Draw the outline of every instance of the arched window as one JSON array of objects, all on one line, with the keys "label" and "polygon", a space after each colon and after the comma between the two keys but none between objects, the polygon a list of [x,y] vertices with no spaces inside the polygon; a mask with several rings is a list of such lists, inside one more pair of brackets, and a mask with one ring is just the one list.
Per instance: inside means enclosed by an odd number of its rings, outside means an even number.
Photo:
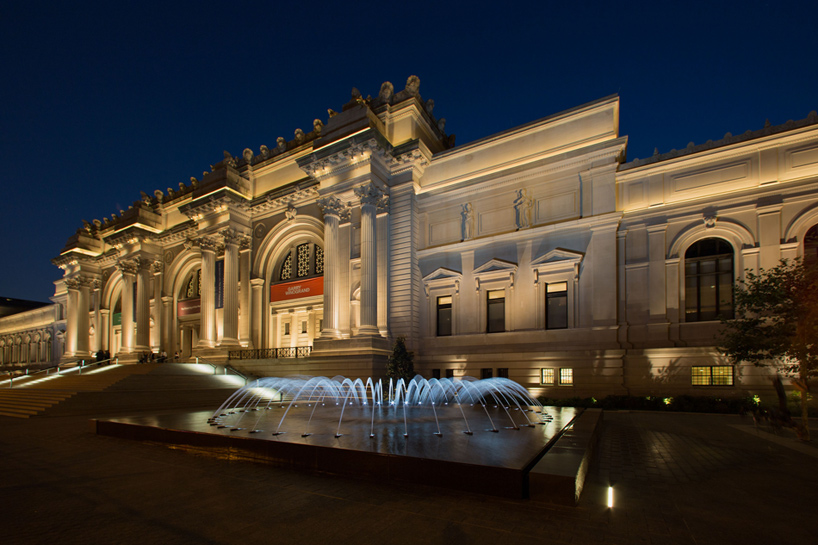
[{"label": "arched window", "polygon": [[291,248],[289,252],[284,255],[279,265],[277,281],[282,282],[315,276],[323,275],[324,269],[324,260],[323,249],[315,243],[302,243]]},{"label": "arched window", "polygon": [[818,225],[815,225],[808,230],[804,238],[804,247],[803,262],[811,264],[818,263]]},{"label": "arched window", "polygon": [[733,250],[731,245],[723,239],[709,238],[698,241],[690,246],[685,253],[685,321],[690,322],[716,320],[721,317],[733,317]]},{"label": "arched window", "polygon": [[190,274],[186,281],[184,291],[181,295],[181,299],[187,299],[196,298],[201,296],[201,269],[198,269],[190,273]]}]

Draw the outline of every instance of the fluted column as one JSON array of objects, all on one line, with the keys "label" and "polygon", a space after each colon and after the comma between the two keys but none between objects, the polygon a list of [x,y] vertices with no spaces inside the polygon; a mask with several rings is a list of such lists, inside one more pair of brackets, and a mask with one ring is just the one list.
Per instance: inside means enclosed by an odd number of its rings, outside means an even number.
[{"label": "fluted column", "polygon": [[357,336],[379,336],[377,309],[378,304],[377,273],[377,208],[384,198],[383,192],[373,183],[369,183],[355,189],[356,195],[360,198],[361,206],[361,281],[360,314],[361,318]]},{"label": "fluted column", "polygon": [[99,280],[95,280],[92,285],[93,307],[94,312],[92,324],[95,332],[94,341],[90,349],[94,356],[102,347],[102,335],[101,310],[101,284]]},{"label": "fluted column", "polygon": [[340,322],[340,275],[341,257],[339,251],[339,227],[341,218],[348,216],[348,210],[345,204],[338,198],[332,195],[319,200],[318,205],[323,210],[325,228],[324,239],[324,325],[320,338],[341,339]]},{"label": "fluted column", "polygon": [[160,353],[164,349],[166,349],[165,337],[164,332],[165,324],[162,299],[163,273],[163,263],[160,261],[153,261],[152,268],[154,287],[153,300],[154,334],[153,345],[157,347]]},{"label": "fluted column", "polygon": [[242,241],[240,248],[239,267],[239,282],[240,286],[239,291],[239,342],[241,346],[247,347],[251,346],[250,331],[251,306],[250,267],[251,250],[249,237],[245,237]]},{"label": "fluted column", "polygon": [[161,301],[161,311],[164,327],[161,333],[160,342],[160,350],[165,350],[170,358],[177,348],[173,340],[175,337],[173,331],[173,319],[172,310],[173,296],[162,296]]},{"label": "fluted column", "polygon": [[262,327],[264,303],[263,294],[264,279],[260,278],[255,278],[249,281],[252,288],[252,325],[251,334],[252,348],[262,348]]},{"label": "fluted column", "polygon": [[216,340],[215,305],[215,260],[217,248],[216,242],[209,238],[203,236],[199,241],[202,259],[201,298],[201,311],[200,334],[198,346],[208,348],[214,348]]},{"label": "fluted column", "polygon": [[80,281],[74,279],[66,279],[64,282],[67,288],[68,296],[66,314],[65,349],[65,356],[75,356],[77,349],[78,313]]},{"label": "fluted column", "polygon": [[228,347],[234,347],[239,345],[238,336],[238,323],[239,249],[243,236],[232,229],[226,229],[220,232],[224,239],[225,250],[224,261],[224,292],[223,327],[221,346]]},{"label": "fluted column", "polygon": [[76,347],[74,355],[78,357],[86,357],[90,354],[89,350],[90,342],[90,321],[89,317],[90,307],[90,297],[93,281],[87,278],[79,278],[79,286],[77,316]]},{"label": "fluted column", "polygon": [[135,349],[140,352],[150,350],[150,295],[149,288],[151,260],[139,258],[137,263],[136,284],[137,282],[136,295],[136,318],[137,322],[136,341]]},{"label": "fluted column", "polygon": [[136,272],[136,265],[131,262],[121,262],[116,265],[122,273],[123,282],[121,296],[121,345],[120,352],[128,354],[134,352],[133,323],[133,311],[134,307],[133,294],[133,289]]}]

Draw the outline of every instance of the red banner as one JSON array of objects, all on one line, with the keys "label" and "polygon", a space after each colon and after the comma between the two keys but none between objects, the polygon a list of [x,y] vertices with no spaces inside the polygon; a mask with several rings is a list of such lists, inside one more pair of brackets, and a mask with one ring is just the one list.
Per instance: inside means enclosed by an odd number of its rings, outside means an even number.
[{"label": "red banner", "polygon": [[177,316],[186,316],[195,314],[199,314],[201,310],[201,301],[199,297],[195,299],[190,299],[182,301],[178,301],[177,306]]},{"label": "red banner", "polygon": [[318,277],[305,280],[272,285],[270,299],[271,302],[287,300],[313,296],[323,295],[323,277]]}]

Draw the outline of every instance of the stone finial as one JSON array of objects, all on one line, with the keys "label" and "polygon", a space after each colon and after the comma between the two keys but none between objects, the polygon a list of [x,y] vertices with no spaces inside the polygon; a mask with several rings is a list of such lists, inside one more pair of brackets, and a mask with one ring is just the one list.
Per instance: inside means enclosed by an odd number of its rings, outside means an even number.
[{"label": "stone finial", "polygon": [[445,118],[441,118],[438,122],[437,126],[440,131],[441,132],[445,132],[446,119]]},{"label": "stone finial", "polygon": [[394,91],[394,87],[392,83],[388,81],[382,83],[379,94],[379,99],[384,102],[389,102],[393,95]]},{"label": "stone finial", "polygon": [[316,135],[320,135],[323,125],[322,121],[319,119],[315,119],[313,122],[314,131]]},{"label": "stone finial", "polygon": [[430,100],[427,100],[425,105],[427,112],[431,115],[432,115],[435,103],[433,99],[428,99]]},{"label": "stone finial", "polygon": [[158,202],[162,203],[164,199],[164,195],[162,191],[158,189],[154,191],[154,195]]},{"label": "stone finial", "polygon": [[270,153],[268,147],[265,145],[261,145],[260,148],[260,153],[263,158],[268,158]]},{"label": "stone finial", "polygon": [[245,148],[243,151],[243,157],[246,163],[251,163],[254,156],[254,153],[249,148]]},{"label": "stone finial", "polygon": [[286,151],[287,145],[286,141],[283,137],[279,136],[276,141],[277,143],[277,148],[279,152],[283,152]]},{"label": "stone finial", "polygon": [[100,230],[102,227],[102,222],[99,220],[94,218],[93,223],[96,230]]},{"label": "stone finial", "polygon": [[169,197],[169,198],[173,198],[175,194],[174,190],[170,187],[168,187],[167,190],[166,190]]},{"label": "stone finial", "polygon": [[405,89],[410,95],[417,96],[419,93],[420,79],[415,75],[411,75],[407,80],[406,84]]},{"label": "stone finial", "polygon": [[351,100],[355,101],[356,100],[360,99],[362,96],[361,92],[355,87],[353,87],[351,91]]},{"label": "stone finial", "polygon": [[147,195],[144,191],[140,191],[141,197],[142,202],[149,204],[151,203],[151,199],[149,195]]},{"label": "stone finial", "polygon": [[305,134],[302,129],[298,128],[294,131],[295,141],[299,144],[303,143],[305,139]]},{"label": "stone finial", "polygon": [[327,109],[328,115],[331,118],[337,115],[338,113],[334,110],[330,108]]}]

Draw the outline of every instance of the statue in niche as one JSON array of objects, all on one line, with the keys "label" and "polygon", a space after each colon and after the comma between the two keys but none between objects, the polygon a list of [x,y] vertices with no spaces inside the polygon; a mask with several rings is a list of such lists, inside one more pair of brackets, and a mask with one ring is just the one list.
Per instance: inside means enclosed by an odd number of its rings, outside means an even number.
[{"label": "statue in niche", "polygon": [[474,211],[471,203],[462,204],[461,218],[462,222],[461,229],[462,239],[463,241],[470,240],[473,236]]},{"label": "statue in niche", "polygon": [[405,89],[410,95],[417,96],[419,92],[420,80],[416,75],[411,75],[407,80],[406,84]]},{"label": "statue in niche", "polygon": [[382,83],[379,94],[379,99],[384,102],[389,102],[393,96],[394,88],[392,82],[386,81]]},{"label": "statue in niche", "polygon": [[532,200],[526,193],[526,189],[519,189],[517,192],[517,197],[514,201],[514,205],[516,217],[516,222],[517,230],[528,228],[531,226],[531,218]]}]

